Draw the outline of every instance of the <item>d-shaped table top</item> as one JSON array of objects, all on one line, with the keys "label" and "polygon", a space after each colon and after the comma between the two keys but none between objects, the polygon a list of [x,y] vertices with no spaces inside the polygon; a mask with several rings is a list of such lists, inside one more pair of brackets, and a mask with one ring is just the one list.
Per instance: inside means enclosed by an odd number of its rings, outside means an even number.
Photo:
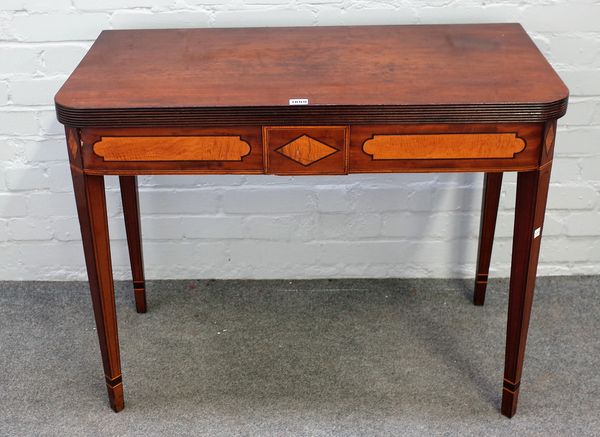
[{"label": "d-shaped table top", "polygon": [[326,116],[334,123],[385,122],[497,122],[542,121],[559,118],[565,113],[568,90],[519,24],[471,24],[457,25],[319,27],[219,29],[105,30],[56,96],[57,113],[61,123],[79,127],[103,125],[117,126],[172,125],[175,119],[179,125],[251,124],[270,123],[275,117],[279,123],[314,123]]}]

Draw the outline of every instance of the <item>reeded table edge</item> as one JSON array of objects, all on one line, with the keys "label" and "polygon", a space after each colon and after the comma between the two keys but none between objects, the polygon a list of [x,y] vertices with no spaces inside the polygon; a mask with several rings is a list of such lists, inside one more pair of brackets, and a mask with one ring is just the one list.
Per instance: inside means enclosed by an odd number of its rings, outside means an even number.
[{"label": "reeded table edge", "polygon": [[550,103],[480,104],[427,105],[359,105],[353,106],[343,105],[236,107],[191,107],[187,108],[171,107],[153,108],[73,109],[55,103],[57,116],[60,123],[74,127],[163,127],[167,126],[182,127],[249,125],[320,125],[325,121],[329,124],[401,124],[424,123],[493,123],[516,122],[543,122],[560,118],[567,112],[568,95],[562,99]]}]

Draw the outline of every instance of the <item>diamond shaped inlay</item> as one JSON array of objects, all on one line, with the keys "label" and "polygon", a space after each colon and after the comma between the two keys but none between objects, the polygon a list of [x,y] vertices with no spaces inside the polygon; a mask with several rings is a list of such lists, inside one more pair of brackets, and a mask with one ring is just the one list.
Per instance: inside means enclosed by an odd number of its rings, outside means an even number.
[{"label": "diamond shaped inlay", "polygon": [[276,150],[279,153],[305,166],[311,165],[311,164],[335,153],[339,151],[339,150],[306,135],[303,135]]}]

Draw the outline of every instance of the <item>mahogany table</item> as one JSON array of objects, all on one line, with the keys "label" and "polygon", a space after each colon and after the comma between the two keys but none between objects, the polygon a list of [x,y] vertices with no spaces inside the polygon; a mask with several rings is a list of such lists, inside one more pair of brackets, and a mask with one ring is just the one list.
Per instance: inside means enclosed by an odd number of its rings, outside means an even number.
[{"label": "mahogany table", "polygon": [[146,303],[136,174],[245,174],[310,175],[403,172],[485,172],[485,177],[474,303],[483,306],[503,172],[518,172],[501,414],[511,417],[516,411],[550,175],[557,119],[566,113],[568,90],[519,24],[160,30],[104,30],[55,98],[58,120],[64,123],[91,294],[110,404],[115,411],[124,409],[124,402],[103,175],[119,175],[137,311],[146,312]]}]

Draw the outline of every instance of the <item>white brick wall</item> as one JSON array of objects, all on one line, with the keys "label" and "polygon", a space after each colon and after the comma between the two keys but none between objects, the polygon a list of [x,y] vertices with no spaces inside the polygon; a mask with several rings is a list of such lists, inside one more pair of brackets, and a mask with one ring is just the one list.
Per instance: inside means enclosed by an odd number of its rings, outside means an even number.
[{"label": "white brick wall", "polygon": [[[600,3],[592,0],[509,0],[505,1],[407,0],[400,2],[388,0],[106,0],[2,0],[0,4],[0,279],[85,279],[84,265],[62,128],[55,119],[52,97],[101,30],[111,28],[439,23],[520,21],[569,86],[571,97],[568,115],[561,120],[540,265],[540,274],[600,274]],[[476,252],[482,177],[475,174],[434,175],[356,175],[345,177],[296,177],[238,176],[140,177],[147,277],[153,278],[281,278],[369,276],[374,277],[457,276],[472,277]],[[505,176],[491,275],[508,276],[516,179],[513,173]],[[117,178],[107,178],[110,229],[113,240],[113,262],[117,278],[129,278],[129,271]]]}]

